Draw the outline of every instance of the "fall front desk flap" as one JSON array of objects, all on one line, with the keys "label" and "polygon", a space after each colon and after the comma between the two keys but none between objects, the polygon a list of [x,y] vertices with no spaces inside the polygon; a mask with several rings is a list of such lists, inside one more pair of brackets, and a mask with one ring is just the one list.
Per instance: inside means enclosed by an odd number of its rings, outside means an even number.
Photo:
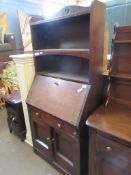
[{"label": "fall front desk flap", "polygon": [[81,117],[86,100],[90,90],[90,85],[74,82],[44,76],[40,75],[37,75],[33,83],[28,95],[27,100],[27,104],[31,105],[48,113],[65,121],[73,125],[77,126]]}]

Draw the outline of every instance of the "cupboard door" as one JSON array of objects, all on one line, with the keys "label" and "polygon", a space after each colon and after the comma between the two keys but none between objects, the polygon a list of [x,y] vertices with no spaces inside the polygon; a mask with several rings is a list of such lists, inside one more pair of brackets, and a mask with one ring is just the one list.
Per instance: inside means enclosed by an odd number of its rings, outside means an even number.
[{"label": "cupboard door", "polygon": [[127,175],[131,174],[131,150],[127,147],[126,146],[121,144],[117,142],[106,138],[100,135],[96,135],[96,164],[97,168],[96,169],[96,175]]},{"label": "cupboard door", "polygon": [[80,154],[79,147],[79,142],[70,137],[69,137],[62,133],[56,130],[53,131],[54,141],[54,164],[59,167],[59,168],[63,170],[68,174],[75,175],[79,175],[80,173],[80,166],[79,168],[80,163],[79,154]]},{"label": "cupboard door", "polygon": [[118,167],[114,165],[112,164],[114,163],[108,162],[109,161],[99,156],[97,156],[96,161],[96,175],[130,175],[131,173],[124,170],[119,167]]},{"label": "cupboard door", "polygon": [[42,155],[48,160],[52,160],[52,138],[51,129],[48,125],[44,123],[40,124],[35,121],[33,121],[33,138],[34,150],[38,151],[41,155]]}]

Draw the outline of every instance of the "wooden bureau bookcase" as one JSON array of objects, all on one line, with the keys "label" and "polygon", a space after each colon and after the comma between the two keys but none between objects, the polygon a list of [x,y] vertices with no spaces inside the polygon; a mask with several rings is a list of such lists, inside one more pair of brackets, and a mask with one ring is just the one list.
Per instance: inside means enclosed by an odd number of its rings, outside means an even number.
[{"label": "wooden bureau bookcase", "polygon": [[50,19],[37,22],[31,25],[36,75],[33,83],[27,98],[27,102],[29,111],[33,142],[34,151],[39,154],[60,171],[64,174],[77,175],[85,175],[87,171],[87,157],[88,131],[85,125],[85,121],[89,114],[101,103],[103,82],[101,74],[102,72],[103,51],[105,18],[105,4],[95,0],[89,8],[70,6],[64,8],[52,18]]},{"label": "wooden bureau bookcase", "polygon": [[114,37],[112,41],[112,55],[110,72],[109,77],[110,81],[107,90],[108,96],[105,106],[101,106],[89,117],[86,124],[90,127],[89,132],[90,147],[89,152],[89,175],[131,175],[131,26],[117,27],[116,25],[114,28]]}]

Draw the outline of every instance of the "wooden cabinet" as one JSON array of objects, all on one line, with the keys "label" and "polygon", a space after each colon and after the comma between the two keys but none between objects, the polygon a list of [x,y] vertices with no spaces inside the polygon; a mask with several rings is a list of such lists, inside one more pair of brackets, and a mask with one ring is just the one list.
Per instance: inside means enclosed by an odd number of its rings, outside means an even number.
[{"label": "wooden cabinet", "polygon": [[131,174],[131,152],[130,143],[126,142],[125,142],[122,140],[107,134],[104,134],[100,132],[97,130],[91,128],[90,131],[90,137],[92,137],[90,141],[91,141],[95,143],[92,147],[91,142],[90,143],[90,169],[89,173],[92,175],[127,175]]},{"label": "wooden cabinet", "polygon": [[8,116],[7,119],[8,124],[9,128],[9,131],[12,132],[12,131],[17,135],[19,136],[22,141],[24,141],[26,134],[26,128],[25,124],[23,111],[21,99],[19,91],[16,92],[11,94],[4,97]]},{"label": "wooden cabinet", "polygon": [[[53,163],[55,167],[61,167],[64,169],[65,173],[69,172],[71,174],[79,174],[79,167],[78,160],[80,159],[76,159],[76,154],[79,150],[78,132],[75,127],[73,127],[67,123],[66,123],[59,119],[36,108],[30,106],[29,108],[30,114],[32,117],[31,124],[33,140],[34,150],[39,154],[44,156],[48,161]],[[74,166],[76,167],[74,170]]]},{"label": "wooden cabinet", "polygon": [[88,160],[86,155],[88,142],[88,130],[85,126],[85,121],[88,116],[96,107],[102,103],[102,92],[101,90],[103,86],[102,71],[104,34],[105,8],[104,4],[96,0],[94,0],[90,8],[78,7],[66,7],[62,9],[51,19],[36,22],[31,25],[32,37],[33,44],[36,75],[27,98],[33,141],[33,150],[42,156],[47,160],[63,174],[78,175],[86,175],[88,167],[86,163]]},{"label": "wooden cabinet", "polygon": [[90,157],[89,166],[89,175],[131,175],[131,90],[130,92],[131,86],[131,71],[130,67],[131,61],[130,56],[131,58],[131,26],[120,27],[114,26],[114,37],[112,41],[112,53],[111,66],[109,76],[109,84],[107,90],[107,99],[105,105],[100,106],[88,119],[86,122],[90,129],[89,140],[90,149],[89,150],[89,159]]}]

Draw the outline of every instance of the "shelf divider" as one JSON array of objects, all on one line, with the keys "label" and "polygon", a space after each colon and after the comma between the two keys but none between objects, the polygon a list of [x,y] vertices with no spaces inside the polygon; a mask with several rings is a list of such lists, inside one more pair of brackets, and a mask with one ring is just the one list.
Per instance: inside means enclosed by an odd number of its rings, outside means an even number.
[{"label": "shelf divider", "polygon": [[34,53],[35,56],[46,55],[63,55],[74,56],[83,58],[88,59],[90,59],[90,50],[88,49],[44,49],[40,50],[35,50]]},{"label": "shelf divider", "polygon": [[116,44],[126,44],[131,43],[131,40],[115,40],[114,38],[113,42]]},{"label": "shelf divider", "polygon": [[87,76],[85,75],[79,75],[71,73],[62,72],[54,71],[40,71],[42,72],[38,72],[38,74],[51,77],[56,78],[64,79],[65,80],[74,81],[80,83],[84,83],[88,84],[89,82],[89,78],[87,74]]},{"label": "shelf divider", "polygon": [[129,80],[131,80],[131,74],[121,73],[111,73],[110,76],[116,78],[124,79]]}]

